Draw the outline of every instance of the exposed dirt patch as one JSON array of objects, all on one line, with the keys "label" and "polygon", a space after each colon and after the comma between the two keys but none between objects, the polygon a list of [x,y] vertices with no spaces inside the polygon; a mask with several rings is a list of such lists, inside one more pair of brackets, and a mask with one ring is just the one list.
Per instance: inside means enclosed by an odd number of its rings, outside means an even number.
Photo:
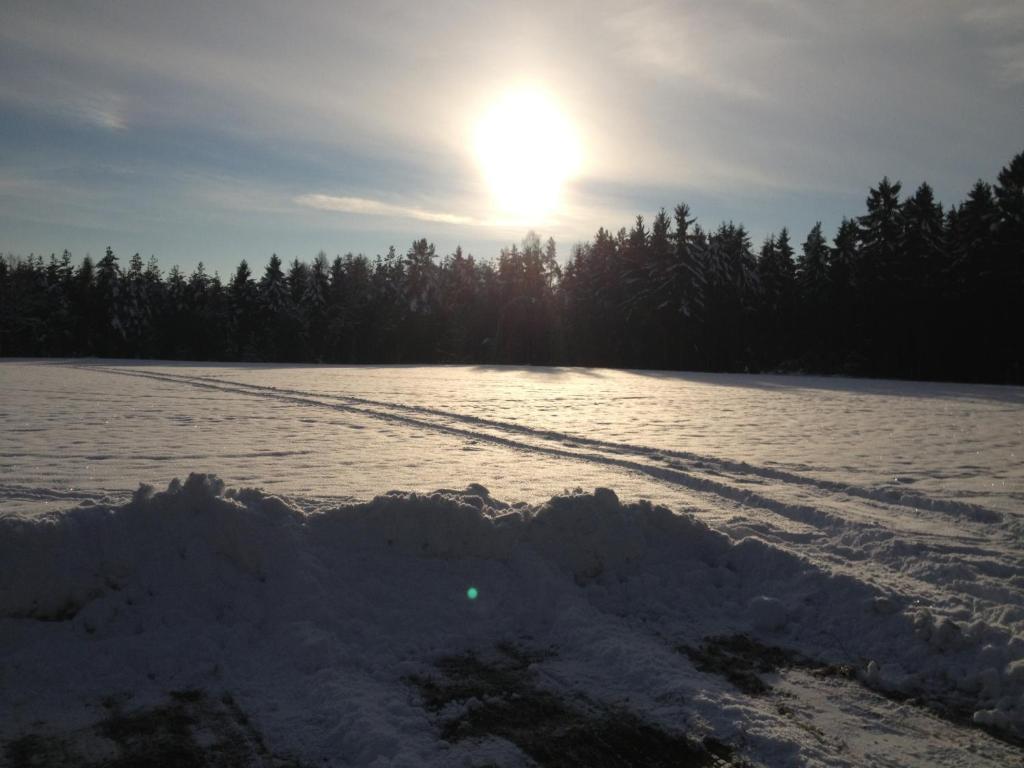
[{"label": "exposed dirt patch", "polygon": [[69,621],[75,618],[83,606],[68,598],[64,603],[54,610],[48,612],[35,609],[22,613],[16,613],[10,614],[10,618],[28,619],[32,619],[45,622],[58,622]]},{"label": "exposed dirt patch", "polygon": [[443,658],[437,662],[438,676],[409,678],[409,682],[419,690],[427,710],[438,713],[452,705],[464,705],[460,714],[441,720],[441,737],[449,742],[496,737],[511,742],[542,767],[590,766],[594,768],[624,768],[632,766],[674,766],[678,768],[734,765],[731,748],[712,740],[697,741],[645,722],[631,712],[576,696],[571,701],[538,687],[531,666],[550,655],[501,644],[492,658],[483,659],[471,652]]},{"label": "exposed dirt patch", "polygon": [[676,647],[680,652],[686,654],[699,670],[722,676],[741,691],[751,696],[766,695],[772,693],[773,683],[769,676],[782,670],[796,668],[803,669],[818,677],[840,678],[861,686],[886,699],[918,707],[956,725],[980,729],[1005,743],[1018,747],[1024,746],[1024,741],[1006,729],[977,724],[973,721],[970,701],[963,703],[948,697],[943,700],[915,696],[881,686],[868,684],[850,665],[828,663],[813,659],[791,650],[762,644],[746,635],[709,636],[697,647],[681,645]]},{"label": "exposed dirt patch", "polygon": [[215,699],[199,689],[171,692],[166,703],[150,708],[127,710],[117,697],[108,697],[102,702],[109,714],[96,724],[76,731],[58,734],[28,734],[5,745],[3,754],[11,768],[154,768],[162,766],[186,768],[302,768],[298,762],[271,754],[245,714],[229,694]]},{"label": "exposed dirt patch", "polygon": [[687,655],[699,670],[720,675],[746,694],[754,696],[768,693],[772,687],[762,676],[777,672],[781,669],[795,667],[809,670],[818,675],[856,679],[852,667],[842,665],[826,664],[804,656],[794,651],[762,644],[745,635],[710,636],[698,647],[679,645],[678,650]]}]

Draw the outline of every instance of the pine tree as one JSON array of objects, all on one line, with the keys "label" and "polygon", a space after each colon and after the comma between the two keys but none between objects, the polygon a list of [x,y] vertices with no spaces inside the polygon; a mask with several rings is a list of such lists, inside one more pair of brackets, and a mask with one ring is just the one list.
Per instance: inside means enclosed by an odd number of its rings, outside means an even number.
[{"label": "pine tree", "polygon": [[436,254],[435,247],[424,238],[413,242],[405,256],[403,273],[404,278],[401,289],[408,311],[414,315],[428,315],[433,313],[437,279],[435,260]]},{"label": "pine tree", "polygon": [[288,311],[290,300],[287,282],[281,268],[281,261],[276,254],[272,254],[259,285],[259,298],[262,308],[271,315],[278,315]]},{"label": "pine tree", "polygon": [[329,266],[325,251],[320,251],[314,259],[309,268],[305,290],[301,299],[302,304],[307,311],[314,312],[322,312],[327,305],[329,289]]},{"label": "pine tree", "polygon": [[0,355],[15,355],[13,336],[14,330],[14,308],[13,293],[10,276],[11,271],[6,256],[0,253]]},{"label": "pine tree", "polygon": [[549,237],[545,244],[542,260],[542,270],[549,288],[555,288],[560,281],[562,275],[561,268],[557,259],[557,244],[553,237]]},{"label": "pine tree", "polygon": [[143,355],[150,321],[150,309],[147,293],[147,286],[144,274],[143,263],[139,253],[135,253],[130,260],[128,269],[122,276],[123,315],[124,333],[128,351],[131,355],[137,357]]},{"label": "pine tree", "polygon": [[228,285],[229,333],[231,354],[235,359],[248,360],[259,359],[257,332],[259,317],[259,299],[256,285],[252,277],[248,262],[243,259],[239,264]]},{"label": "pine tree", "polygon": [[303,324],[308,333],[310,354],[314,360],[323,362],[330,348],[330,342],[328,338],[328,304],[330,287],[329,278],[329,267],[325,251],[320,251],[314,259],[307,272],[305,289],[300,304]]},{"label": "pine tree", "polygon": [[979,179],[959,209],[957,244],[953,265],[954,282],[960,286],[962,292],[960,321],[961,325],[960,347],[963,355],[963,365],[972,372],[971,378],[989,379],[996,375],[995,371],[1002,367],[998,359],[999,345],[996,340],[1000,332],[1001,311],[991,298],[999,294],[1001,277],[996,238],[996,230],[1000,217],[991,186]]},{"label": "pine tree", "polygon": [[830,346],[835,344],[834,333],[829,314],[829,298],[830,290],[828,269],[829,249],[822,231],[821,222],[816,222],[802,245],[801,254],[796,266],[796,293],[799,298],[796,316],[797,330],[796,336],[805,355],[805,364],[815,370],[827,369],[830,355]]},{"label": "pine tree", "polygon": [[871,189],[867,201],[867,213],[858,219],[861,248],[858,272],[856,276],[860,285],[867,288],[879,285],[896,272],[902,229],[901,207],[899,202],[900,182],[891,183],[885,176],[877,187]]},{"label": "pine tree", "polygon": [[281,269],[281,260],[273,253],[260,281],[258,295],[260,324],[262,335],[260,346],[265,352],[266,358],[273,361],[285,361],[297,359],[301,341],[298,337],[300,331],[294,315],[289,282]]},{"label": "pine tree", "polygon": [[347,352],[346,361],[351,362],[367,362],[377,350],[371,345],[373,340],[370,333],[375,311],[374,306],[373,279],[369,261],[363,254],[356,255],[348,254],[344,262],[345,279],[343,284],[344,296],[344,317],[347,330]]},{"label": "pine tree", "polygon": [[323,251],[309,265],[295,258],[286,276],[275,254],[257,286],[244,260],[225,287],[200,264],[187,279],[175,266],[164,279],[154,256],[145,267],[136,253],[123,271],[110,247],[96,266],[88,255],[75,270],[70,253],[0,258],[0,354],[128,354],[179,358],[300,360],[564,362],[741,370],[771,368],[791,358],[819,370],[1015,382],[1024,378],[1019,328],[1024,321],[1024,157],[1021,153],[1000,171],[995,188],[980,180],[962,203],[944,212],[927,183],[901,203],[900,185],[885,179],[869,194],[866,214],[841,223],[832,248],[826,247],[819,222],[808,234],[796,265],[787,230],[767,239],[755,259],[745,228],[729,221],[708,235],[681,204],[673,220],[661,209],[648,226],[642,217],[615,233],[600,227],[592,241],[574,245],[564,268],[558,263],[556,243],[531,232],[492,261],[478,262],[458,249],[438,264],[432,244],[418,239],[402,257],[393,248],[373,262],[350,254],[329,264]]},{"label": "pine tree", "polygon": [[1020,276],[1024,261],[1024,151],[1014,157],[1009,164],[1000,170],[994,190],[999,216],[997,227],[997,242],[1001,252],[1000,262],[1006,264],[1011,275]]},{"label": "pine tree", "polygon": [[[336,256],[330,266],[327,316],[328,358],[333,362],[350,362],[350,347],[348,333],[351,325],[350,308],[347,303],[347,277],[345,263],[340,256]],[[346,259],[351,260],[352,255],[348,254]]]},{"label": "pine tree", "polygon": [[795,286],[795,268],[793,260],[793,252],[787,228],[783,228],[777,237],[771,236],[763,243],[757,263],[759,289],[757,293],[758,309],[757,347],[761,350],[762,358],[758,367],[775,367],[789,358],[791,351],[792,317]]},{"label": "pine tree", "polygon": [[101,316],[101,326],[96,329],[96,336],[99,342],[98,352],[104,356],[120,356],[126,336],[122,287],[122,277],[117,257],[108,245],[103,258],[96,265],[95,283],[97,297],[103,310]]},{"label": "pine tree", "polygon": [[941,205],[935,201],[933,191],[927,183],[922,183],[913,196],[907,199],[902,205],[900,215],[902,230],[900,237],[900,249],[911,274],[914,280],[920,280],[929,276],[938,266],[938,261],[942,246],[944,215]]},{"label": "pine tree", "polygon": [[[673,238],[674,247],[671,268],[667,276],[669,283],[668,293],[681,316],[679,328],[681,339],[678,364],[688,368],[697,365],[706,334],[705,295],[707,288],[707,248],[703,232],[693,219],[689,218],[690,208],[683,202],[674,209],[675,232]],[[695,229],[691,235],[690,226]]]},{"label": "pine tree", "polygon": [[191,341],[186,335],[189,322],[190,303],[187,281],[179,265],[173,265],[168,274],[164,292],[163,317],[164,321],[159,344],[161,357],[169,359],[189,359],[191,351]]},{"label": "pine tree", "polygon": [[873,360],[871,374],[899,369],[904,360],[909,333],[899,304],[903,298],[905,272],[901,263],[900,243],[903,227],[899,194],[902,184],[890,182],[886,176],[877,187],[871,189],[867,201],[867,213],[858,219],[861,246],[857,270],[854,275],[857,288],[860,327],[864,340],[867,359]]},{"label": "pine tree", "polygon": [[52,253],[46,269],[44,307],[45,325],[44,336],[39,340],[46,354],[65,356],[74,353],[74,342],[76,321],[73,313],[74,273],[70,251],[64,250],[59,260]]},{"label": "pine tree", "polygon": [[995,234],[996,244],[996,265],[1000,287],[997,300],[1000,308],[997,324],[999,359],[1006,361],[1001,376],[1002,381],[1024,381],[1024,362],[1019,329],[1024,326],[1024,151],[1014,157],[1009,164],[999,172],[994,190],[999,216]]},{"label": "pine tree", "polygon": [[706,297],[706,335],[703,364],[712,370],[747,370],[751,363],[749,331],[760,288],[757,273],[757,261],[751,251],[750,239],[744,227],[730,222],[721,224],[708,238],[706,265],[707,288]]},{"label": "pine tree", "polygon": [[941,348],[932,319],[936,313],[943,287],[941,277],[943,269],[942,258],[944,213],[941,205],[934,200],[934,194],[928,183],[922,183],[913,196],[904,201],[901,210],[902,232],[900,242],[901,270],[888,278],[902,288],[903,313],[910,336],[909,344],[902,350],[905,374],[917,377],[928,373],[937,357],[941,356]]},{"label": "pine tree", "polygon": [[800,295],[803,299],[811,302],[822,309],[826,303],[828,280],[828,271],[829,249],[822,232],[822,225],[819,220],[811,229],[802,245],[801,253],[796,268],[796,277]]},{"label": "pine tree", "polygon": [[309,275],[309,266],[295,257],[289,266],[286,281],[288,286],[290,299],[290,308],[296,308],[300,307],[307,288]]}]

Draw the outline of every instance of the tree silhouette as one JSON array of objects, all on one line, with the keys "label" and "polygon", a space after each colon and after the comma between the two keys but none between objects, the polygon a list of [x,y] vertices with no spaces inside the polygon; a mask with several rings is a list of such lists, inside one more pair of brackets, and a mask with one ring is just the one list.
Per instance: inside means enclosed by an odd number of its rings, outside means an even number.
[{"label": "tree silhouette", "polygon": [[554,240],[531,232],[490,260],[480,260],[458,248],[442,260],[428,239],[415,240],[402,256],[393,247],[383,256],[317,254],[309,263],[294,257],[286,270],[273,254],[257,282],[244,259],[224,285],[200,263],[187,278],[176,265],[164,277],[154,256],[145,263],[138,252],[123,267],[110,247],[96,263],[87,254],[76,267],[71,254],[0,258],[0,355],[91,355],[180,359],[369,363],[442,362],[550,363],[736,371],[781,370],[1009,382],[1024,382],[1024,350],[1019,331],[1024,321],[1024,152],[1001,169],[994,186],[979,179],[963,201],[944,210],[927,183],[901,201],[901,184],[885,178],[869,191],[864,214],[842,220],[830,247],[818,222],[795,253],[787,227],[765,238],[755,257],[746,228],[729,221],[706,233],[685,203],[615,232],[601,227],[591,241],[574,244],[563,266]]}]

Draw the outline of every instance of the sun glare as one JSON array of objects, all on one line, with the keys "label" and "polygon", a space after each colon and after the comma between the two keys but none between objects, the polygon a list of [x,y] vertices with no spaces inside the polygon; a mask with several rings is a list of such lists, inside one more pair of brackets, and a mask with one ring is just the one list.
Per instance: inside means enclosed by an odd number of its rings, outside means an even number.
[{"label": "sun glare", "polygon": [[568,119],[548,94],[538,89],[521,89],[508,92],[487,111],[477,125],[475,143],[477,158],[491,191],[496,209],[501,217],[520,223],[542,224],[561,208],[564,184],[578,172],[581,160],[579,141]]}]

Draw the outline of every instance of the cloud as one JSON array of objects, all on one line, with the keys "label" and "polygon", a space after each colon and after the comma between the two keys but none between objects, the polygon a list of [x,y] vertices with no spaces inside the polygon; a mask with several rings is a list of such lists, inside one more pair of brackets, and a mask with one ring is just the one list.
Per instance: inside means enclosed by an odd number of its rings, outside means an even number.
[{"label": "cloud", "polygon": [[[212,131],[275,144],[314,144],[405,166],[403,176],[468,176],[467,129],[502,88],[515,80],[541,80],[566,101],[566,111],[579,123],[588,152],[587,176],[622,185],[663,184],[733,191],[754,185],[770,189],[829,189],[842,172],[864,167],[861,155],[901,156],[878,127],[892,125],[914,139],[915,160],[930,168],[949,152],[916,149],[962,138],[985,99],[972,39],[956,33],[961,22],[1004,30],[995,58],[1003,80],[1021,81],[1021,49],[1007,28],[1019,29],[1019,0],[977,0],[968,10],[950,3],[898,2],[866,11],[858,4],[824,4],[802,0],[675,1],[639,0],[628,5],[595,0],[585,8],[536,1],[478,4],[460,0],[401,11],[356,3],[314,2],[299,11],[268,2],[207,4],[192,0],[127,8],[14,0],[0,36],[9,50],[4,69],[9,92],[46,95],[95,125]],[[57,89],[31,79],[38,70],[67,79],[70,87]],[[102,92],[84,104],[71,104],[75,88]]]},{"label": "cloud", "polygon": [[24,74],[19,88],[8,82],[0,84],[0,105],[4,102],[50,115],[62,121],[69,121],[107,130],[120,132],[129,128],[123,97],[108,90],[102,91],[92,90],[61,78]]},{"label": "cloud", "polygon": [[[822,3],[817,0],[591,0],[587,2],[439,0],[430,4],[369,4],[346,0],[312,0],[298,8],[268,0],[116,4],[59,0],[5,0],[0,36],[0,116],[1,171],[49,166],[61,182],[76,182],[106,202],[108,219],[148,226],[158,188],[168,211],[186,211],[220,227],[209,251],[272,224],[280,247],[343,231],[358,249],[429,225],[438,238],[492,240],[525,224],[497,220],[471,149],[472,127],[507,87],[537,85],[552,93],[581,136],[585,162],[558,220],[529,224],[575,238],[678,200],[703,201],[702,214],[711,221],[724,217],[802,225],[861,204],[864,190],[886,173],[910,186],[926,178],[946,203],[958,199],[979,174],[990,175],[1021,146],[1020,88],[1024,82],[1024,7],[1019,0],[899,0],[893,3]],[[45,201],[17,208],[17,217],[50,215],[55,227],[68,215],[68,206]],[[166,184],[180,174],[196,176],[195,183]],[[133,174],[114,175],[111,166],[126,166]],[[46,228],[23,228],[43,240]],[[3,211],[13,218],[10,192]]]},{"label": "cloud", "polygon": [[303,194],[293,199],[298,205],[319,210],[365,215],[382,216],[405,219],[411,219],[428,222],[461,225],[471,225],[483,223],[473,218],[452,213],[431,211],[419,208],[396,205],[377,200],[359,197],[337,196],[322,194]]},{"label": "cloud", "polygon": [[979,2],[964,13],[964,19],[983,33],[990,41],[989,55],[997,66],[997,75],[1003,83],[1012,86],[1024,83],[1024,6],[1017,1],[995,0],[991,2]]},{"label": "cloud", "polygon": [[540,219],[519,218],[512,216],[472,216],[447,212],[426,210],[418,207],[399,205],[364,197],[317,194],[304,194],[293,198],[294,202],[303,207],[321,211],[350,214],[357,216],[374,216],[455,225],[489,231],[487,236],[516,239],[528,230],[543,231],[557,235],[557,239],[568,241],[586,239],[600,226],[616,222],[624,224],[632,221],[636,212],[631,209],[611,206],[594,199],[579,200],[556,214]]},{"label": "cloud", "polygon": [[119,98],[108,95],[104,98],[82,99],[71,103],[71,109],[76,113],[86,122],[98,127],[114,131],[124,131],[129,127],[123,112],[119,107]]},{"label": "cloud", "polygon": [[[621,42],[614,48],[617,59],[657,78],[673,78],[678,83],[731,100],[760,101],[768,98],[768,93],[756,83],[757,70],[744,66],[755,56],[772,53],[777,57],[786,41],[767,29],[733,23],[721,8],[657,3],[635,4],[621,13],[610,15],[606,20],[609,38]],[[728,29],[728,45],[722,45],[721,31]]]}]

